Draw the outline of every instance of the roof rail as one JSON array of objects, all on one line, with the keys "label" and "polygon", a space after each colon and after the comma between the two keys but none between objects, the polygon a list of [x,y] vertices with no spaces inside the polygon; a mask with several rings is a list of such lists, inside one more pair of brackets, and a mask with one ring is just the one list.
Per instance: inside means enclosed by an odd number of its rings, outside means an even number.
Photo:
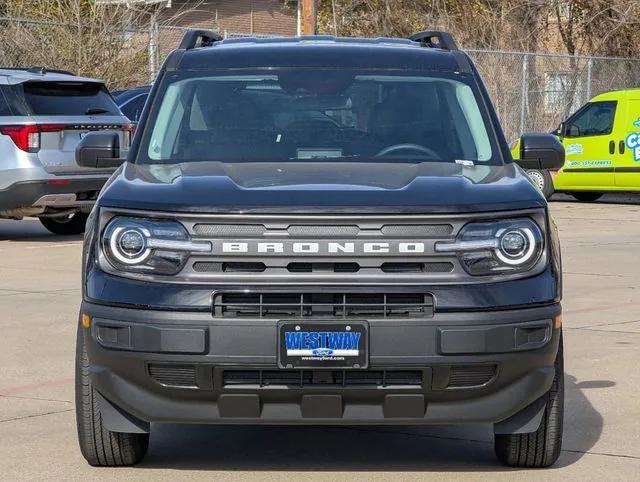
[{"label": "roof rail", "polygon": [[408,38],[413,41],[419,42],[424,46],[431,48],[438,48],[446,50],[455,51],[459,49],[452,35],[448,32],[435,30],[428,30],[415,33]]},{"label": "roof rail", "polygon": [[189,30],[184,35],[178,48],[186,50],[194,49],[198,46],[211,46],[214,42],[223,40],[223,37],[213,30]]}]

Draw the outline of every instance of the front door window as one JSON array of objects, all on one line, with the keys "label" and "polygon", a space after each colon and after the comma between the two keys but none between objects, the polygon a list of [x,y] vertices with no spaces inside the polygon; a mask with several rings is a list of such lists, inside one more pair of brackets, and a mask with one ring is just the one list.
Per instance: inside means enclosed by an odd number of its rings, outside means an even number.
[{"label": "front door window", "polygon": [[565,136],[571,138],[607,135],[612,133],[617,103],[614,101],[601,101],[587,104],[584,108],[580,110],[567,121],[565,131]]}]

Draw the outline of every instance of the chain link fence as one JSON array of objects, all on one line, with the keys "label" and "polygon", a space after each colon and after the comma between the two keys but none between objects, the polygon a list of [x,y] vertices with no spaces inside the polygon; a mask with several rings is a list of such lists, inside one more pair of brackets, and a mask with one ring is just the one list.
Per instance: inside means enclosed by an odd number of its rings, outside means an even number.
[{"label": "chain link fence", "polygon": [[513,140],[524,132],[541,132],[553,130],[563,120],[594,96],[607,91],[636,87],[640,87],[640,59],[576,56],[532,53],[474,50],[468,50],[483,78],[499,116],[507,139]]},{"label": "chain link fence", "polygon": [[[613,58],[480,50],[467,50],[477,66],[486,84],[508,139],[513,140],[525,131],[551,131],[564,119],[593,96],[606,91],[640,86],[640,59]],[[121,26],[95,39],[86,34],[79,40],[78,25],[56,23],[37,20],[0,17],[0,66],[14,67],[41,66],[68,70],[104,79],[113,90],[148,84],[155,76],[163,59],[178,46],[187,28],[154,24],[141,27]],[[270,37],[263,35],[221,31],[226,39],[252,36]],[[91,26],[83,26],[86,32],[91,32]]]}]

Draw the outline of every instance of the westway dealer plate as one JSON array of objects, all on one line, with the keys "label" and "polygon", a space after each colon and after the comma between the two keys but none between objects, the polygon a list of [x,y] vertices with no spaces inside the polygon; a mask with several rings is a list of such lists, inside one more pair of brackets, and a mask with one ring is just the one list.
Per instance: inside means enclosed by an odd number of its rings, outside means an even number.
[{"label": "westway dealer plate", "polygon": [[312,321],[281,321],[278,325],[278,364],[280,368],[327,368],[340,369],[367,368],[369,355],[368,323],[364,321],[334,322]]}]

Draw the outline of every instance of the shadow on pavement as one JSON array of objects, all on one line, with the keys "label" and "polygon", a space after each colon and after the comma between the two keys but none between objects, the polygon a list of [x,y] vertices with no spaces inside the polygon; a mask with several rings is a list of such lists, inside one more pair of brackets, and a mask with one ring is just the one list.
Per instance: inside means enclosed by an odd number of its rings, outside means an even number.
[{"label": "shadow on pavement", "polygon": [[[484,471],[500,469],[492,455],[493,448],[488,430],[481,435],[484,440],[476,439],[472,441],[449,437],[437,430],[411,427],[281,427],[197,426],[179,427],[170,426],[155,426],[151,441],[150,453],[140,467],[194,470],[283,471],[305,471],[324,472],[347,471],[412,471],[473,470]],[[467,429],[459,437],[473,437]]]},{"label": "shadow on pavement", "polygon": [[609,205],[613,204],[626,205],[640,205],[640,193],[636,192],[626,192],[622,193],[609,193],[605,194],[598,200],[591,202],[582,202],[577,200],[569,194],[561,193],[557,193],[552,196],[551,202],[564,202],[588,205]]},{"label": "shadow on pavement", "polygon": [[[351,427],[253,426],[157,425],[153,427],[149,454],[139,468],[169,468],[181,470],[298,471],[334,472],[339,471],[512,471],[517,469],[502,467],[494,457],[492,429],[486,426],[444,427],[405,427],[357,426]],[[594,380],[578,382],[575,377],[566,374],[565,449],[556,467],[560,468],[575,463],[594,446],[602,433],[603,419],[590,403],[583,390],[614,387],[614,382]]]},{"label": "shadow on pavement", "polygon": [[19,242],[23,241],[36,242],[45,242],[54,243],[58,242],[81,241],[84,237],[81,235],[63,236],[54,234],[45,229],[37,219],[27,218],[19,221],[13,220],[0,219],[0,241],[12,241]]},{"label": "shadow on pavement", "polygon": [[603,417],[593,406],[587,396],[586,390],[599,389],[608,389],[614,387],[616,383],[609,380],[579,380],[575,377],[565,373],[565,405],[563,454],[554,468],[560,468],[573,464],[582,458],[586,453],[590,451],[600,438],[603,428]]}]

